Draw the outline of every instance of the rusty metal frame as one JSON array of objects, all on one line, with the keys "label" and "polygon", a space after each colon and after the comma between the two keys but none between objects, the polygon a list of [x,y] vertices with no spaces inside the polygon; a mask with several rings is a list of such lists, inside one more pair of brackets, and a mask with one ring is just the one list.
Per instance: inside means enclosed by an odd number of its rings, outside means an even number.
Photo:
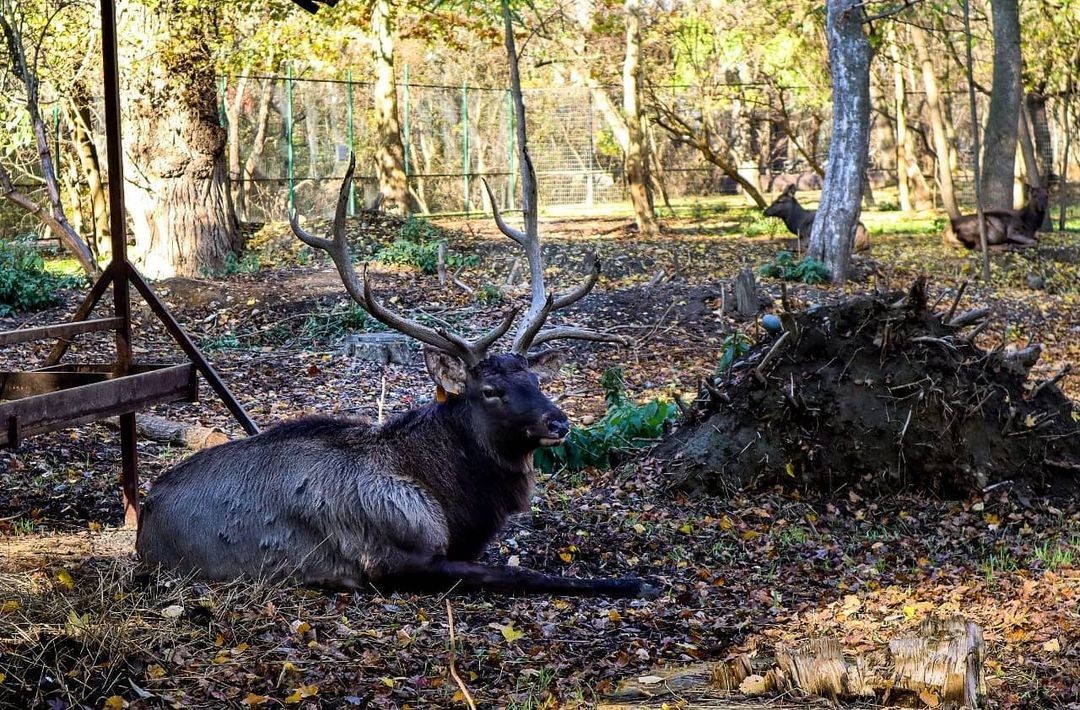
[{"label": "rusty metal frame", "polygon": [[[122,458],[121,484],[127,525],[138,525],[138,463],[136,441],[135,412],[154,404],[179,400],[195,401],[198,395],[196,371],[203,376],[248,434],[258,433],[258,428],[224,382],[127,257],[126,216],[124,205],[119,73],[115,0],[101,0],[102,51],[112,260],[95,283],[69,322],[0,333],[0,345],[57,337],[58,341],[38,371],[0,374],[0,401],[0,423],[0,446],[17,446],[21,438],[119,415]],[[140,365],[133,361],[130,292],[132,285],[190,360],[182,365]],[[108,330],[115,332],[116,362],[109,366],[59,365],[74,337],[80,334]],[[88,319],[111,285],[113,293],[113,317]]]}]

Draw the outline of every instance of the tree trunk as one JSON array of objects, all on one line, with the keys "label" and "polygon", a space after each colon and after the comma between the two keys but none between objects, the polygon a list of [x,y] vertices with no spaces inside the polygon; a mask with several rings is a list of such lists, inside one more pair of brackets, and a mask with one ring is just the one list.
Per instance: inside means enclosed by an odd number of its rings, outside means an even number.
[{"label": "tree trunk", "polygon": [[372,7],[371,27],[375,42],[375,80],[373,88],[373,98],[378,144],[376,150],[376,170],[384,209],[403,214],[409,211],[408,194],[398,108],[396,80],[394,69],[395,55],[395,19],[390,0],[375,0]]},{"label": "tree trunk", "polygon": [[645,119],[641,103],[641,9],[639,0],[627,0],[625,7],[626,19],[626,40],[623,73],[623,105],[627,128],[628,142],[626,153],[626,170],[628,189],[634,209],[636,222],[641,236],[653,236],[659,231],[655,215],[650,180],[649,143],[644,123]]},{"label": "tree trunk", "polygon": [[0,14],[0,26],[5,42],[12,73],[22,84],[25,91],[25,106],[29,115],[38,153],[38,162],[45,185],[51,212],[46,210],[15,189],[6,170],[0,166],[0,195],[34,215],[53,231],[67,251],[77,259],[85,273],[95,276],[100,270],[87,245],[71,226],[66,216],[61,199],[59,182],[55,171],[46,128],[40,111],[36,65],[28,62],[22,35],[22,25],[18,17],[11,23],[5,3],[4,12]]},{"label": "tree trunk", "polygon": [[1022,104],[1018,117],[1018,141],[1021,155],[1023,159],[1024,174],[1030,187],[1041,187],[1045,184],[1041,173],[1036,154],[1036,150],[1031,131],[1027,113],[1026,104]]},{"label": "tree trunk", "polygon": [[950,162],[951,151],[943,115],[941,99],[936,74],[927,46],[925,30],[913,23],[909,29],[921,68],[923,84],[926,96],[934,145],[937,177],[943,207],[951,219],[959,218],[961,214],[957,203]]},{"label": "tree trunk", "polygon": [[220,271],[227,256],[239,248],[236,221],[227,192],[226,132],[220,123],[217,86],[210,44],[206,35],[216,26],[216,12],[211,5],[176,5],[168,3],[154,7],[131,3],[125,15],[128,32],[145,39],[126,60],[129,71],[123,74],[125,143],[127,209],[131,219],[134,244],[128,254],[137,267],[148,277],[197,276]]},{"label": "tree trunk", "polygon": [[92,118],[90,93],[85,83],[78,80],[72,87],[71,102],[69,117],[73,141],[83,177],[87,185],[93,231],[91,243],[97,256],[106,259],[110,256],[111,245],[107,199],[102,178],[101,165],[92,136]]},{"label": "tree trunk", "polygon": [[248,198],[254,186],[254,179],[257,167],[265,146],[269,117],[270,107],[273,99],[275,80],[271,78],[262,79],[263,84],[260,96],[254,135],[249,153],[243,165],[239,188],[236,193],[237,197],[236,206],[239,214],[244,219],[249,219],[248,210]]},{"label": "tree trunk", "polygon": [[1018,117],[1021,104],[1021,51],[1018,0],[991,0],[994,43],[993,68],[993,84],[984,138],[983,169],[983,197],[987,208],[1013,208],[1013,182],[1017,141]]},{"label": "tree trunk", "polygon": [[909,143],[907,134],[905,96],[905,90],[902,65],[900,61],[899,50],[895,42],[891,46],[893,76],[894,82],[894,103],[896,130],[896,154],[898,197],[899,205],[902,212],[907,213],[912,212],[908,176],[909,172],[907,151]]},{"label": "tree trunk", "polygon": [[869,135],[869,79],[871,47],[862,27],[863,11],[857,0],[827,0],[827,30],[833,100],[833,131],[822,199],[815,219],[808,253],[824,262],[830,270],[833,282],[840,283],[846,281],[860,211],[862,182],[868,159]]},{"label": "tree trunk", "polygon": [[872,111],[871,143],[875,148],[875,153],[878,157],[877,165],[881,170],[892,171],[896,169],[896,149],[895,136],[890,116],[887,98],[881,84],[880,76],[874,74],[871,78],[870,84]]}]

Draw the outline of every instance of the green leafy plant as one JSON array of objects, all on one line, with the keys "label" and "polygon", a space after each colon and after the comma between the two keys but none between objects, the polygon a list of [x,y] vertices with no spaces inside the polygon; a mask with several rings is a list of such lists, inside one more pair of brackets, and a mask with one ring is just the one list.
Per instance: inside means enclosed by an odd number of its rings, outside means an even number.
[{"label": "green leafy plant", "polygon": [[[440,237],[439,231],[426,220],[410,215],[400,229],[398,238],[390,244],[379,249],[373,256],[374,260],[384,264],[413,266],[426,274],[436,274],[438,267],[438,254],[440,247],[447,245],[447,240]],[[476,256],[462,256],[447,250],[446,261],[448,268],[456,269],[477,264],[480,258]]]},{"label": "green leafy plant", "polygon": [[30,244],[20,240],[0,241],[0,316],[8,316],[19,312],[40,309],[61,303],[60,289],[75,287],[82,281],[81,277],[56,275],[46,270],[43,258]]},{"label": "green leafy plant", "polygon": [[736,332],[727,336],[722,343],[721,352],[721,356],[717,364],[717,373],[721,374],[725,372],[744,354],[749,351],[752,345],[750,340],[745,335]]},{"label": "green leafy plant", "polygon": [[797,261],[791,253],[786,251],[780,251],[773,260],[759,267],[758,272],[760,276],[778,278],[788,281],[799,281],[809,284],[823,283],[829,279],[830,273],[827,267],[819,260],[807,257]]},{"label": "green leafy plant", "polygon": [[654,399],[644,404],[638,404],[626,395],[624,376],[620,368],[612,367],[603,372],[600,384],[604,391],[607,410],[602,418],[588,428],[573,427],[565,442],[559,446],[538,450],[535,455],[535,465],[539,470],[549,473],[561,468],[571,471],[578,471],[587,467],[608,468],[625,455],[660,438],[677,415],[679,407],[673,402]]},{"label": "green leafy plant", "polygon": [[496,286],[489,283],[485,283],[477,290],[476,295],[477,300],[488,305],[499,303],[503,301],[505,297],[502,291]]}]

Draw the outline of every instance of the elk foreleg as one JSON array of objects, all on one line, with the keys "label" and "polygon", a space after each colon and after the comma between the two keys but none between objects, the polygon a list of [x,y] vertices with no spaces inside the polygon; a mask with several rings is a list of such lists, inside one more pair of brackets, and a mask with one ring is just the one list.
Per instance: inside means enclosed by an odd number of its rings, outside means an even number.
[{"label": "elk foreleg", "polygon": [[624,598],[655,598],[661,592],[658,588],[639,579],[631,578],[584,579],[555,576],[520,567],[490,566],[472,562],[433,557],[426,560],[414,560],[373,580],[376,586],[405,591],[442,593],[454,589],[515,594],[560,594],[580,596],[604,596]]}]

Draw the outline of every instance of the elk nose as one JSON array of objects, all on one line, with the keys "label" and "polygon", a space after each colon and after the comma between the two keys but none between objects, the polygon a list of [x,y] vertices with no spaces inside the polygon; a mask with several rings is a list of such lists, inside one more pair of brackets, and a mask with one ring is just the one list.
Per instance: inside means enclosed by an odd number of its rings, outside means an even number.
[{"label": "elk nose", "polygon": [[548,428],[551,434],[556,437],[561,439],[568,435],[570,428],[569,420],[563,419],[555,419],[557,420],[552,420],[547,423]]}]

